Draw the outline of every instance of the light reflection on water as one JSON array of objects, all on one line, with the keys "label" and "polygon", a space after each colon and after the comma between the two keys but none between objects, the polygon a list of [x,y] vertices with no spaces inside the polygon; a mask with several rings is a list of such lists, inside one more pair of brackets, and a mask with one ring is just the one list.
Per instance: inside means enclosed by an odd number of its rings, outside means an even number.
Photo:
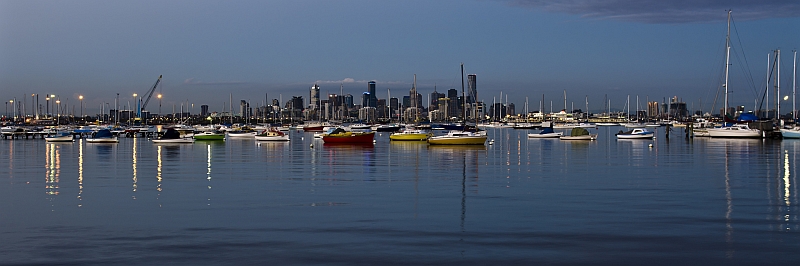
[{"label": "light reflection on water", "polygon": [[[495,129],[488,131],[495,144],[483,146],[429,146],[423,142],[389,142],[386,134],[377,136],[375,145],[326,145],[308,133],[291,131],[291,142],[274,143],[243,139],[175,145],[155,145],[145,139],[123,139],[117,144],[92,145],[79,140],[73,143],[46,143],[40,140],[0,140],[0,167],[4,173],[0,193],[7,199],[0,203],[0,236],[10,248],[0,251],[0,261],[5,263],[62,264],[236,264],[252,263],[291,264],[571,264],[630,264],[633,257],[637,263],[678,264],[693,260],[707,264],[775,264],[797,261],[798,204],[796,158],[800,148],[800,141],[685,139],[680,134],[643,141],[618,141],[612,137],[616,129],[600,128],[598,141],[561,141],[557,139],[528,139],[523,130]],[[46,198],[41,198],[41,186],[45,186]],[[54,241],[37,241],[45,237]]]}]

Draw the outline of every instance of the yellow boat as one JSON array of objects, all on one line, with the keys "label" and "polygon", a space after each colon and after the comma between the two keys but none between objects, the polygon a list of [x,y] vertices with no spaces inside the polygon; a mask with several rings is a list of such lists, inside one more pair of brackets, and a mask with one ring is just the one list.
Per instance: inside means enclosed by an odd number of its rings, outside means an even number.
[{"label": "yellow boat", "polygon": [[432,133],[423,130],[413,129],[407,129],[401,132],[391,134],[389,137],[391,141],[424,141],[431,137]]},{"label": "yellow boat", "polygon": [[448,132],[446,135],[440,136],[433,136],[428,139],[428,143],[432,145],[483,145],[488,137],[484,134],[476,132],[464,131],[454,131],[456,130]]}]

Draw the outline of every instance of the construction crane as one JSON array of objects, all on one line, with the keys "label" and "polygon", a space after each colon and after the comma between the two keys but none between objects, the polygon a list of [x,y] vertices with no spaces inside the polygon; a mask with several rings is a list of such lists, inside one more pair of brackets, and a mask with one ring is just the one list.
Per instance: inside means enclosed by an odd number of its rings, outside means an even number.
[{"label": "construction crane", "polygon": [[140,98],[138,103],[139,107],[137,107],[137,118],[141,118],[142,113],[141,115],[142,110],[144,110],[149,102],[155,90],[160,83],[161,79],[162,79],[162,75],[159,75],[159,76],[157,80],[149,90],[149,91],[142,96],[146,95],[146,99],[142,104],[142,98]]}]

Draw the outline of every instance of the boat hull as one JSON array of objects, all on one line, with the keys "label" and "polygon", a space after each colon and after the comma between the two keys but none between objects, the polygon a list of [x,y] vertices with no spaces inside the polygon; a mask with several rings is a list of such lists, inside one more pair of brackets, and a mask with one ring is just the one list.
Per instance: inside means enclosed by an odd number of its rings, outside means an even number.
[{"label": "boat hull", "polygon": [[780,130],[783,138],[794,139],[800,139],[800,130],[792,129],[782,129]]},{"label": "boat hull", "polygon": [[183,138],[179,139],[156,139],[152,140],[153,143],[160,144],[180,144],[193,143],[194,141],[194,139],[188,138]]},{"label": "boat hull", "polygon": [[401,133],[397,134],[393,134],[389,137],[391,141],[424,141],[430,138],[431,134],[429,133]]},{"label": "boat hull", "polygon": [[616,135],[618,139],[651,139],[654,137],[654,133],[648,133],[646,134],[620,134]]},{"label": "boat hull", "polygon": [[193,138],[196,140],[223,140],[225,139],[225,135],[223,134],[198,134],[193,136]]},{"label": "boat hull", "polygon": [[347,134],[326,134],[322,135],[322,140],[326,143],[341,143],[362,144],[373,143],[374,137],[375,132],[365,132],[361,133],[357,132],[347,132]]},{"label": "boat hull", "polygon": [[87,138],[86,141],[88,143],[117,143],[119,142],[118,138],[114,137],[112,138]]},{"label": "boat hull", "polygon": [[572,136],[561,136],[560,139],[563,140],[596,140],[598,135],[599,134],[592,134],[588,135]]},{"label": "boat hull", "polygon": [[73,141],[73,137],[70,135],[66,136],[50,137],[45,137],[46,142],[71,142]]},{"label": "boat hull", "polygon": [[261,136],[257,135],[256,137],[255,135],[255,140],[260,141],[288,141],[290,140],[288,135],[278,136]]},{"label": "boat hull", "polygon": [[432,137],[428,139],[428,143],[432,145],[484,145],[487,138],[486,136],[473,136],[451,137],[444,136],[440,137]]},{"label": "boat hull", "polygon": [[527,134],[528,138],[558,138],[562,136],[564,134],[561,132],[556,132],[554,133],[549,133],[541,134],[537,133],[533,134]]},{"label": "boat hull", "polygon": [[752,129],[741,129],[719,128],[708,129],[709,136],[713,138],[761,138],[762,136],[760,130]]}]

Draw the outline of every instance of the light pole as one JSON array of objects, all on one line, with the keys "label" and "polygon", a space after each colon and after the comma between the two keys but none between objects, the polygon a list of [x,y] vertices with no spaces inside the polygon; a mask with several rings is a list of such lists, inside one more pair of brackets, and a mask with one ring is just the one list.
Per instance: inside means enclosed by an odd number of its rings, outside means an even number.
[{"label": "light pole", "polygon": [[55,104],[56,104],[54,108],[57,114],[56,119],[56,124],[58,125],[60,122],[60,118],[61,110],[60,101],[61,103],[60,99],[56,99]]},{"label": "light pole", "polygon": [[8,102],[12,103],[13,119],[11,120],[16,121],[17,112],[16,111],[16,106],[15,102],[16,98],[13,99],[15,100],[11,100]]},{"label": "light pole", "polygon": [[139,110],[138,102],[137,102],[137,98],[135,98],[139,95],[135,93],[133,93],[133,98],[135,102],[135,104],[138,104],[137,105],[136,109],[137,107],[135,114],[137,118],[138,116],[140,111]]},{"label": "light pole", "polygon": [[83,106],[82,101],[84,97],[82,96],[84,95],[79,95],[80,104],[81,114],[81,119],[83,120],[84,117],[83,112]]},{"label": "light pole", "polygon": [[157,97],[159,100],[159,116],[161,116],[161,112],[162,100],[162,94],[158,94]]}]

